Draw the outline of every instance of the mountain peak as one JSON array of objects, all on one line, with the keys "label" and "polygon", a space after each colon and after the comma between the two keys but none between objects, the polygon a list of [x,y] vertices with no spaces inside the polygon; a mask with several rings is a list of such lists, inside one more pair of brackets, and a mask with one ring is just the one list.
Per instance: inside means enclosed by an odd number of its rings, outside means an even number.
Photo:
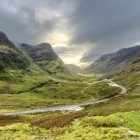
[{"label": "mountain peak", "polygon": [[14,44],[9,40],[7,36],[4,32],[0,31],[0,44],[3,45],[7,45],[11,47],[14,47]]},{"label": "mountain peak", "polygon": [[5,71],[9,69],[21,69],[19,70],[23,69],[21,70],[28,68],[28,67],[30,64],[30,62],[22,52],[17,48],[16,47],[8,38],[5,33],[4,33],[0,31],[0,71]]},{"label": "mountain peak", "polygon": [[68,72],[64,65],[63,61],[59,58],[59,57],[54,51],[52,47],[49,43],[40,43],[42,44],[35,45],[21,44],[20,47],[32,58],[33,62],[40,66],[43,70],[48,72],[50,74],[62,73],[66,73]]},{"label": "mountain peak", "polygon": [[42,47],[47,47],[48,49],[52,49],[52,46],[48,43],[40,43],[42,44],[38,44],[37,46]]},{"label": "mountain peak", "polygon": [[1,31],[0,32],[0,44],[7,43],[9,40],[5,33]]},{"label": "mountain peak", "polygon": [[31,47],[35,49],[37,48],[41,48],[44,49],[42,48],[52,50],[52,46],[48,43],[43,43],[36,45],[32,45],[24,43],[23,43],[19,45],[22,49],[23,48],[29,49],[29,46],[31,49]]}]

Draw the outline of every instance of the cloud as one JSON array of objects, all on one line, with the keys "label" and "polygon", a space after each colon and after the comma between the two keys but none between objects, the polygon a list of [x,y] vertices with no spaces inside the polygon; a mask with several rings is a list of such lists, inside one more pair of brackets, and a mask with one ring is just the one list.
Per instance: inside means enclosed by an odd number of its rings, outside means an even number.
[{"label": "cloud", "polygon": [[54,47],[55,52],[59,54],[64,54],[70,51],[71,50],[67,47]]},{"label": "cloud", "polygon": [[[23,42],[33,44],[37,44],[41,42],[47,42],[55,45],[55,49],[57,53],[65,59],[67,57],[74,57],[78,59],[82,62],[88,62],[96,60],[100,56],[105,53],[113,52],[119,49],[124,47],[128,47],[137,42],[140,42],[140,7],[139,9],[140,1],[138,0],[87,0],[38,0],[25,0],[21,1],[17,0],[2,0],[0,6],[0,30],[4,31],[8,35],[10,39],[17,43],[21,43]],[[61,45],[62,43],[62,47],[56,47]]]},{"label": "cloud", "polygon": [[[92,61],[96,59],[101,55],[105,53],[108,53],[119,49],[123,47],[129,47],[132,43],[137,41],[140,40],[139,35],[140,37],[140,14],[139,16],[140,11],[139,4],[140,6],[140,1],[138,0],[133,1],[131,0],[105,0],[107,1],[101,0],[78,0],[79,3],[76,10],[75,11],[72,15],[70,20],[70,24],[74,25],[73,35],[71,40],[71,44],[82,44],[86,42],[91,44],[92,45],[86,46],[87,50],[81,61],[88,61],[88,59],[92,60]],[[96,44],[96,47],[93,45],[92,44]]]},{"label": "cloud", "polygon": [[[56,27],[60,20],[58,16],[60,15],[61,17],[61,10],[58,9],[63,6],[61,4],[59,5],[58,0],[54,0],[53,2],[49,0],[39,0],[41,1],[36,0],[32,0],[28,1],[29,0],[20,1],[20,2],[17,0],[6,0],[2,2],[1,1],[0,10],[0,20],[1,18],[0,26],[0,30],[1,30],[8,34],[8,35],[13,41],[18,42],[38,43],[44,35],[50,34]],[[58,3],[58,4],[54,3],[54,1]],[[61,3],[63,3],[63,0],[62,1]]]}]

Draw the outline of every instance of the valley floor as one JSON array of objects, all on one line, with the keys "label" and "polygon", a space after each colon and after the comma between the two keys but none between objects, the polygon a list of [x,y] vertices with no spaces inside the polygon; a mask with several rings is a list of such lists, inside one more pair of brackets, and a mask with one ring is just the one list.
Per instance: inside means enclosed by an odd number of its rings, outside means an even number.
[{"label": "valley floor", "polygon": [[[130,140],[139,139],[140,133],[140,97],[138,89],[132,93],[128,89],[128,93],[126,94],[119,95],[106,102],[101,103],[96,105],[92,105],[86,106],[83,110],[77,111],[60,111],[41,113],[36,114],[7,116],[0,115],[0,140],[18,140],[43,139],[50,140],[54,139],[63,140],[94,140],[92,139],[101,140],[103,139],[108,140],[116,139],[114,140]],[[120,88],[113,87],[108,85],[107,81],[99,81],[95,78],[91,78],[87,77],[89,78],[80,79],[65,83],[46,79],[43,83],[33,87],[26,91],[20,89],[20,93],[12,94],[6,93],[0,94],[0,112],[10,112],[14,111],[25,110],[48,107],[52,106],[73,104],[87,102],[97,99],[102,99],[114,96],[120,92]],[[124,85],[124,82],[118,81],[117,83]],[[1,87],[2,90],[3,81]]]}]

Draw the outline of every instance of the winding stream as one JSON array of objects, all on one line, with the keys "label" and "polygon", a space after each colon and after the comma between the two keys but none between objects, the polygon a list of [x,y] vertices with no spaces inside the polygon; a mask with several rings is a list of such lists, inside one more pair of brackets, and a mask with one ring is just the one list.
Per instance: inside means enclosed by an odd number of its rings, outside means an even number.
[{"label": "winding stream", "polygon": [[[13,112],[9,112],[3,113],[0,115],[24,115],[38,113],[53,111],[78,111],[82,109],[82,107],[84,107],[88,105],[93,105],[101,103],[106,102],[112,99],[112,97],[109,97],[111,98],[96,100],[88,102],[82,103],[71,105],[67,105],[59,106],[44,108],[29,110],[21,111]],[[119,87],[121,89],[120,94],[124,94],[127,93],[127,89],[124,87],[120,85],[119,85],[112,81],[107,79],[104,79],[108,82],[109,86]]]}]

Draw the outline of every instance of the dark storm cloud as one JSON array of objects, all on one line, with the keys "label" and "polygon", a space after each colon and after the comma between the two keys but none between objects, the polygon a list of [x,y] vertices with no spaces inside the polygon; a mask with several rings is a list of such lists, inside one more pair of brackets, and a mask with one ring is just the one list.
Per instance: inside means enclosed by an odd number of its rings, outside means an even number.
[{"label": "dark storm cloud", "polygon": [[77,45],[85,43],[85,42],[90,43],[90,46],[84,46],[88,48],[88,49],[85,54],[81,60],[82,61],[86,61],[94,59],[100,56],[101,54],[111,52],[123,47],[127,47],[135,42],[140,40],[140,10],[139,5],[140,7],[140,1],[138,0],[102,0],[78,0],[79,4],[78,4],[77,8],[71,17],[70,24],[74,25],[74,30],[73,35],[74,35],[71,40],[71,44],[77,44]]},{"label": "dark storm cloud", "polygon": [[[4,31],[11,39],[17,43],[22,42],[33,43],[31,44],[38,43],[41,41],[48,41],[46,36],[50,35],[54,31],[58,32],[62,32],[62,34],[66,34],[69,38],[68,37],[67,47],[60,47],[54,49],[60,54],[71,53],[75,54],[75,52],[81,54],[81,52],[85,52],[84,56],[81,58],[81,62],[92,61],[96,59],[103,54],[112,52],[124,47],[128,47],[137,42],[140,42],[140,0],[2,0],[0,6],[0,30]],[[56,44],[55,42],[52,43]]]},{"label": "dark storm cloud", "polygon": [[[0,9],[0,30],[1,30],[7,34],[12,40],[16,42],[20,42],[37,43],[43,35],[46,35],[52,32],[54,29],[59,20],[58,18],[53,15],[52,14],[53,11],[59,9],[64,6],[64,0],[61,1],[62,4],[58,3],[58,0],[38,0],[25,0],[21,1],[17,0],[4,0],[1,2]],[[46,14],[46,18],[45,15],[44,15],[44,19],[40,19],[40,17],[38,17],[43,15],[44,14]],[[41,11],[44,10],[44,13]]]},{"label": "dark storm cloud", "polygon": [[6,12],[3,14],[4,10],[3,12],[0,12],[0,17],[1,21],[0,24],[0,29],[6,33],[10,36],[10,38],[16,42],[28,42],[32,43],[37,41],[40,35],[44,33],[43,32],[45,29],[49,31],[50,30],[53,28],[53,21],[45,21],[44,23],[40,24],[35,18],[35,14],[34,10],[32,10],[27,7],[23,7],[16,12],[18,13],[12,13]]}]

